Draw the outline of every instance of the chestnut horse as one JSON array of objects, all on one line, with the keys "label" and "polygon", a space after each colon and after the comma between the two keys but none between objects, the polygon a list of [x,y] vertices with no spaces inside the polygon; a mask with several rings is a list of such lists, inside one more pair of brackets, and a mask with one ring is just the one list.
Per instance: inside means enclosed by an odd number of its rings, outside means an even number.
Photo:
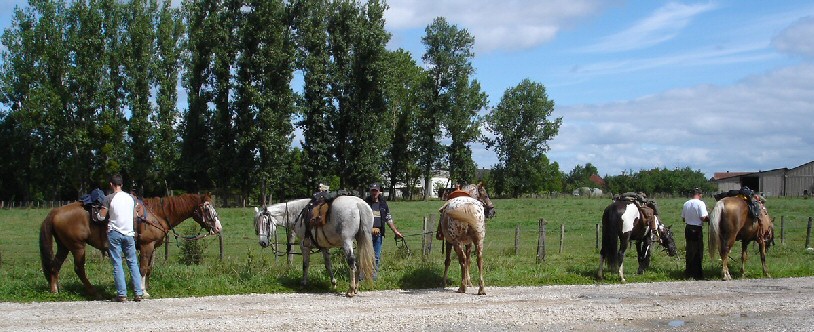
[{"label": "chestnut horse", "polygon": [[720,255],[722,262],[722,280],[732,280],[728,266],[729,254],[736,240],[740,240],[742,244],[742,252],[741,277],[745,277],[745,262],[747,258],[747,246],[753,240],[758,243],[764,277],[769,277],[765,258],[767,249],[773,242],[774,237],[773,230],[773,223],[763,203],[759,201],[755,202],[760,205],[760,213],[757,219],[749,215],[749,206],[744,199],[736,196],[730,196],[717,201],[710,215],[710,233],[708,243],[709,256],[713,259]]},{"label": "chestnut horse", "polygon": [[472,286],[470,275],[471,247],[474,243],[477,259],[477,263],[479,270],[479,288],[478,295],[485,295],[483,272],[483,246],[485,235],[485,218],[495,216],[495,209],[482,183],[477,185],[470,184],[460,189],[469,195],[454,195],[441,209],[440,227],[446,247],[445,268],[443,278],[444,286],[446,286],[449,266],[451,262],[451,250],[455,249],[461,268],[461,284],[457,292],[465,293],[467,286]]},{"label": "chestnut horse", "polygon": [[[84,208],[82,202],[75,202],[51,210],[41,225],[40,234],[40,249],[42,268],[45,277],[49,284],[51,292],[58,292],[60,269],[69,252],[74,256],[74,270],[82,282],[88,295],[99,299],[99,295],[88,279],[85,270],[85,249],[88,244],[106,253],[108,247],[106,223],[92,222],[89,214]],[[216,212],[212,204],[210,195],[186,194],[178,196],[145,199],[148,221],[137,224],[137,248],[140,252],[140,270],[142,277],[142,285],[145,297],[149,295],[146,290],[152,266],[154,248],[162,245],[162,241],[171,229],[190,217],[212,233],[220,233],[221,225]],[[53,252],[54,240],[57,246],[56,256]]]},{"label": "chestnut horse", "polygon": [[603,270],[606,259],[610,267],[617,268],[621,282],[625,283],[624,272],[624,256],[631,240],[636,240],[637,255],[639,266],[637,273],[641,274],[649,266],[653,231],[650,225],[655,225],[655,234],[660,245],[664,247],[667,252],[668,256],[676,256],[677,250],[671,229],[658,222],[658,216],[654,214],[654,209],[648,206],[637,207],[633,202],[618,200],[609,205],[603,212],[602,223],[602,247],[600,251],[600,262],[597,276],[600,281],[604,278]]}]

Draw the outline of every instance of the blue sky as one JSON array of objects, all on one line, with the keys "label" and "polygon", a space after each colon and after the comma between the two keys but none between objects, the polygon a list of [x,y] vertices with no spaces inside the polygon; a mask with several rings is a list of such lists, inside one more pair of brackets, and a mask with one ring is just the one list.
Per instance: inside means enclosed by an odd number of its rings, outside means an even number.
[{"label": "blue sky", "polygon": [[[690,167],[711,176],[714,171],[755,171],[796,166],[814,160],[814,30],[814,4],[810,1],[606,1],[593,0],[501,1],[471,0],[390,0],[386,28],[393,34],[389,49],[405,48],[418,60],[425,50],[420,41],[426,26],[438,15],[475,35],[477,53],[472,64],[492,106],[498,103],[504,91],[527,78],[545,85],[550,98],[556,102],[555,116],[564,118],[559,134],[550,143],[549,159],[558,162],[563,172],[590,161],[603,176],[658,167]],[[473,156],[480,167],[489,167],[498,161],[494,153],[475,143]],[[9,27],[11,7],[26,0],[0,0],[0,27]]]}]

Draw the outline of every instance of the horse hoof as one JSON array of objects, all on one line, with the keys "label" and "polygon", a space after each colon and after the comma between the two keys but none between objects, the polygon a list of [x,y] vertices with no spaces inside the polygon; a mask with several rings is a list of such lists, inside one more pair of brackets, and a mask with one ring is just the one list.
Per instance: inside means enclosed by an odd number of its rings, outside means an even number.
[{"label": "horse hoof", "polygon": [[333,279],[331,280],[332,288],[335,289],[336,289],[337,285],[337,279]]},{"label": "horse hoof", "polygon": [[486,295],[486,293],[484,289],[482,288],[478,291],[477,295]]},{"label": "horse hoof", "polygon": [[462,287],[460,288],[455,292],[460,293],[465,293],[466,291],[466,289]]},{"label": "horse hoof", "polygon": [[357,293],[353,292],[350,291],[346,293],[346,297],[351,298],[353,298],[356,294]]},{"label": "horse hoof", "polygon": [[143,293],[142,298],[145,299],[149,298],[152,296],[145,290],[143,290]]}]

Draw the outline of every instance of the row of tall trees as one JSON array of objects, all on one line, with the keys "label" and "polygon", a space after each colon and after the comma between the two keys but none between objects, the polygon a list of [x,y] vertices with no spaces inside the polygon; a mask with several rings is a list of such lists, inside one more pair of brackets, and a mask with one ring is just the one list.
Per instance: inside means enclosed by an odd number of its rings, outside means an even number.
[{"label": "row of tall trees", "polygon": [[[562,119],[549,120],[554,106],[541,84],[526,80],[506,92],[498,106],[490,110],[472,64],[475,37],[440,17],[427,26],[422,42],[427,50],[419,59],[404,50],[389,51],[385,47],[390,38],[383,19],[387,6],[383,1],[325,0],[186,0],[177,8],[168,0],[29,0],[28,6],[15,9],[12,25],[3,31],[0,73],[0,155],[0,199],[72,199],[96,186],[104,187],[109,174],[121,171],[132,187],[146,195],[165,195],[169,190],[196,191],[209,190],[246,196],[272,194],[278,198],[306,196],[318,182],[328,182],[336,188],[361,189],[370,182],[386,180],[391,188],[401,183],[413,187],[423,181],[426,189],[435,170],[448,169],[452,180],[474,181],[476,168],[470,145],[481,139],[498,153],[500,161],[491,177],[499,193],[514,196],[547,189],[563,174],[546,157],[547,141],[556,135]],[[296,133],[301,132],[302,142],[293,142]]]}]

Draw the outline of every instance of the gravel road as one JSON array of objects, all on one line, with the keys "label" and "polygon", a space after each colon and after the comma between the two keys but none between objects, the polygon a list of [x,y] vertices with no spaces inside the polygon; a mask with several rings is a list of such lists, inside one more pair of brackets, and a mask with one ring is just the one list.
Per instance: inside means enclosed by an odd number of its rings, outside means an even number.
[{"label": "gravel road", "polygon": [[241,331],[258,329],[272,331],[345,331],[349,330],[430,331],[558,331],[562,330],[641,331],[657,330],[686,331],[814,331],[814,277],[783,279],[757,279],[730,281],[691,281],[597,285],[527,287],[487,287],[485,296],[474,295],[478,288],[470,288],[467,294],[456,294],[456,288],[411,290],[365,291],[350,299],[338,294],[258,294],[188,298],[149,299],[142,302],[113,303],[104,301],[55,303],[0,303],[0,331],[185,331]]}]

